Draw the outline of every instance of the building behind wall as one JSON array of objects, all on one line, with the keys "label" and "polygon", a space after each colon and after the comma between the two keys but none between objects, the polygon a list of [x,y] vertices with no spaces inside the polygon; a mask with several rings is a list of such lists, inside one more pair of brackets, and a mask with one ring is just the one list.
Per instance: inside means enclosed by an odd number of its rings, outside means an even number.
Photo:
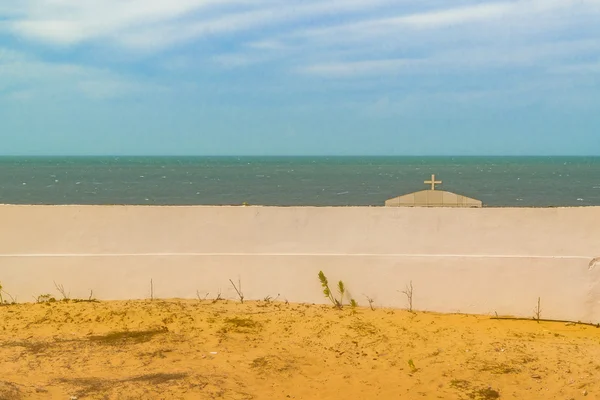
[{"label": "building behind wall", "polygon": [[436,190],[435,185],[443,182],[435,180],[435,175],[432,175],[431,180],[423,183],[431,185],[431,189],[411,193],[390,199],[385,202],[385,207],[451,207],[482,208],[482,201],[447,191]]}]

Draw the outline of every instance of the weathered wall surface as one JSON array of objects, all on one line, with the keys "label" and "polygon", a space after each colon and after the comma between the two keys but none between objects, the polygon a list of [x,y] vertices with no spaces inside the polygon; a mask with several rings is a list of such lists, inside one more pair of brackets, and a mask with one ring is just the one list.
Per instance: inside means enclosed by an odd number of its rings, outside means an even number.
[{"label": "weathered wall surface", "polygon": [[539,296],[545,318],[600,322],[600,261],[595,265],[594,258],[600,256],[600,208],[496,209],[387,208],[382,207],[329,208],[72,206],[0,206],[0,279],[6,290],[21,301],[30,301],[35,294],[56,293],[53,281],[62,284],[75,297],[88,297],[90,289],[98,299],[146,298],[150,296],[150,278],[154,283],[154,296],[194,298],[197,290],[213,298],[220,289],[224,297],[232,298],[236,295],[228,280],[241,278],[243,292],[248,299],[261,299],[268,295],[295,302],[325,302],[316,275],[322,269],[333,283],[341,278],[359,303],[366,304],[365,295],[373,297],[377,306],[406,307],[406,298],[401,292],[410,281],[414,285],[414,309],[443,312],[486,313],[531,317]]}]

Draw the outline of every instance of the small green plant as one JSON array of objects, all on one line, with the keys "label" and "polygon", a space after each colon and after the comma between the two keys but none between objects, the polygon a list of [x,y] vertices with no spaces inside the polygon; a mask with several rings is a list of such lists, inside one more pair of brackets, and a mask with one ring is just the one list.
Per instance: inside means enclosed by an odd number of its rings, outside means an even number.
[{"label": "small green plant", "polygon": [[35,297],[34,298],[37,304],[38,303],[52,303],[56,302],[56,298],[54,297],[50,294],[42,294]]},{"label": "small green plant", "polygon": [[338,283],[338,293],[340,294],[340,298],[339,302],[340,308],[343,307],[343,299],[346,292],[346,290],[343,282],[340,280]]},{"label": "small green plant", "polygon": [[[328,280],[324,274],[323,271],[320,271],[318,276],[321,283],[323,289],[323,293],[327,299],[328,298],[331,301],[333,305],[339,308],[342,308],[342,303],[335,298],[330,288],[329,287]],[[338,285],[338,289],[340,286],[343,290],[344,288],[342,281],[341,280]]]},{"label": "small green plant", "polygon": [[[339,300],[334,296],[329,286],[328,280],[321,270],[318,275],[325,297],[329,299],[334,306],[340,309],[344,308],[343,307],[343,299],[348,293],[342,280],[338,281],[337,289],[340,296]],[[357,307],[358,303],[352,298],[350,300],[350,305],[353,307]]]},{"label": "small green plant", "polygon": [[72,299],[73,302],[78,303],[99,303],[99,302],[93,295],[93,290],[90,290],[90,294],[88,298],[89,299]]},{"label": "small green plant", "polygon": [[410,368],[412,373],[413,373],[417,372],[418,368],[415,365],[414,361],[411,359],[409,359],[408,364],[409,368]]}]

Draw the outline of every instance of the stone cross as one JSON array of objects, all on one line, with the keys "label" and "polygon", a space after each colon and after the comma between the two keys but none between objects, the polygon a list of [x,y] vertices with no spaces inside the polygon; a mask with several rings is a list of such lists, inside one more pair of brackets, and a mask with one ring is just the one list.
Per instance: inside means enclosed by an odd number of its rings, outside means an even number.
[{"label": "stone cross", "polygon": [[431,190],[435,190],[436,189],[435,186],[437,184],[442,184],[442,181],[436,181],[435,178],[435,174],[433,174],[430,181],[424,181],[425,184],[431,184]]}]

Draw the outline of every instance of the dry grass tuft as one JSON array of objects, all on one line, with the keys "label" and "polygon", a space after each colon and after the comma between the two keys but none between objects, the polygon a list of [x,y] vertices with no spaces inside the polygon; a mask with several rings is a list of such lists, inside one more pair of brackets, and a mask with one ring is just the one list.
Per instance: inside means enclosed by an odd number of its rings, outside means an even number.
[{"label": "dry grass tuft", "polygon": [[21,347],[26,351],[32,354],[40,354],[45,352],[55,344],[51,342],[43,342],[21,341],[12,341],[10,342],[5,342],[0,345],[0,347]]},{"label": "dry grass tuft", "polygon": [[18,386],[11,382],[0,381],[0,400],[21,400],[23,397],[21,392]]},{"label": "dry grass tuft", "polygon": [[109,391],[109,390],[127,383],[138,383],[142,382],[152,385],[159,385],[168,383],[172,381],[185,379],[189,375],[185,373],[154,373],[118,380],[95,378],[79,378],[71,379],[63,378],[58,381],[62,383],[79,388],[75,395],[78,397],[88,396]]},{"label": "dry grass tuft", "polygon": [[159,329],[136,331],[128,331],[114,332],[104,335],[89,336],[88,340],[101,345],[107,345],[118,346],[137,343],[144,343],[150,341],[154,336],[164,334],[168,332],[168,328],[159,328]]}]

